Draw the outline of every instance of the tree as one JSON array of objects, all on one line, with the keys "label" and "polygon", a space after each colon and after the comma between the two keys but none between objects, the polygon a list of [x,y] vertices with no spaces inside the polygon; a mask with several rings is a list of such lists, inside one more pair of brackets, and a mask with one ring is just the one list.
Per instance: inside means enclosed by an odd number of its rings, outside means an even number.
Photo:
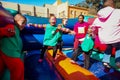
[{"label": "tree", "polygon": [[[86,2],[89,6],[90,9],[89,14],[94,14],[92,15],[96,14],[96,12],[102,8],[103,8],[103,5],[106,0],[86,0]],[[115,8],[119,8],[120,10],[120,0],[114,0],[115,6]],[[91,12],[91,10],[92,10],[92,11]]]},{"label": "tree", "polygon": [[[92,6],[95,6],[97,10],[101,9],[102,8],[104,3],[106,0],[86,0],[86,4],[87,3]],[[115,8],[120,8],[120,0],[113,0],[115,4]]]},{"label": "tree", "polygon": [[75,6],[82,7],[89,8],[89,5],[85,2],[80,2],[82,3],[75,4]]},{"label": "tree", "polygon": [[[101,9],[102,7],[103,9],[103,5],[106,0],[85,0],[84,2],[76,4],[75,6],[82,7],[89,8],[89,14],[91,14],[96,15],[97,11]],[[120,0],[114,0],[115,6],[115,8],[119,8],[120,10]]]}]

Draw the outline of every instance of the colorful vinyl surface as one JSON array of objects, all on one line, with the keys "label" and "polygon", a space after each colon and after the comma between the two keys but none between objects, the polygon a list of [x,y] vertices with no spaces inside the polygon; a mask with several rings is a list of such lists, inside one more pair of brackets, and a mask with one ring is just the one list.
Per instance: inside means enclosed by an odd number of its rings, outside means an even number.
[{"label": "colorful vinyl surface", "polygon": [[6,9],[1,6],[0,7],[0,27],[3,27],[7,24],[14,23],[14,20],[12,14],[9,13]]},{"label": "colorful vinyl surface", "polygon": [[77,80],[99,80],[94,74],[87,70],[83,68],[77,64],[74,64],[70,62],[71,59],[67,57],[62,53],[59,53],[59,50],[57,53],[57,58],[54,62],[52,56],[53,50],[48,50],[47,55],[47,57],[50,58],[48,59],[52,61],[52,62],[59,72],[63,77],[65,80],[74,80],[72,79]]}]

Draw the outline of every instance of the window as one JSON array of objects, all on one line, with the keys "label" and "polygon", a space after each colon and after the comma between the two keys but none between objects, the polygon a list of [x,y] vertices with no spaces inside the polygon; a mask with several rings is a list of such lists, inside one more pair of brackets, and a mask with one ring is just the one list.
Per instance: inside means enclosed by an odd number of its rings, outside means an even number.
[{"label": "window", "polygon": [[76,16],[76,11],[74,11],[74,19]]},{"label": "window", "polygon": [[82,12],[79,13],[82,15]]},{"label": "window", "polygon": [[71,9],[71,13],[73,16],[74,13]]},{"label": "window", "polygon": [[63,18],[67,16],[65,16],[65,11],[63,11],[59,13],[59,18]]}]

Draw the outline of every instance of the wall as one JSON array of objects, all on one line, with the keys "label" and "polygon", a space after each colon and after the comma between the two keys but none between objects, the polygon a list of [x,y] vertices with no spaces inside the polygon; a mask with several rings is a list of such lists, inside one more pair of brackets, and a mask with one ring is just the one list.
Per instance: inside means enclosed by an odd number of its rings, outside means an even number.
[{"label": "wall", "polygon": [[68,9],[68,14],[69,12],[68,17],[70,18],[74,18],[79,17],[77,16],[81,14],[84,15],[88,15],[88,9],[75,6],[69,6]]},{"label": "wall", "polygon": [[28,15],[34,16],[34,9],[32,5],[19,4],[20,6],[20,10],[22,14],[28,13]]},{"label": "wall", "polygon": [[55,14],[53,15],[57,16],[57,6],[49,5],[50,4],[45,4],[45,6],[44,7],[49,9],[49,15],[51,14]]},{"label": "wall", "polygon": [[63,3],[59,5],[58,4],[57,11],[57,17],[60,18],[68,18],[68,2],[64,2],[66,3]]},{"label": "wall", "polygon": [[39,17],[48,17],[48,15],[47,8],[43,7],[35,6],[36,10],[36,15]]},{"label": "wall", "polygon": [[[19,8],[21,13],[23,14],[27,14],[33,16],[34,16],[34,13],[39,17],[48,17],[48,13],[49,13],[47,10],[47,8],[43,7],[36,6],[24,4],[19,4]],[[1,2],[3,7],[5,8],[9,8],[14,10],[18,10],[18,4],[17,3],[5,2],[3,1]],[[34,11],[34,7],[36,9],[35,12]]]},{"label": "wall", "polygon": [[18,10],[18,6],[17,3],[6,2],[2,2],[2,6],[5,8],[10,8],[11,9]]}]

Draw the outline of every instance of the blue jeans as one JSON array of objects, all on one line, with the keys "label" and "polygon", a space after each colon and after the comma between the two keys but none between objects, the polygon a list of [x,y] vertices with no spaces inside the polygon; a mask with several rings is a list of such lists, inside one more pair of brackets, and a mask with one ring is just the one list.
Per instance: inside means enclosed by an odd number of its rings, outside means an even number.
[{"label": "blue jeans", "polygon": [[105,62],[109,63],[110,62],[111,52],[112,54],[112,49],[114,46],[116,50],[115,55],[115,62],[120,62],[120,42],[116,43],[110,44],[107,44],[107,47],[104,53],[103,62]]}]

